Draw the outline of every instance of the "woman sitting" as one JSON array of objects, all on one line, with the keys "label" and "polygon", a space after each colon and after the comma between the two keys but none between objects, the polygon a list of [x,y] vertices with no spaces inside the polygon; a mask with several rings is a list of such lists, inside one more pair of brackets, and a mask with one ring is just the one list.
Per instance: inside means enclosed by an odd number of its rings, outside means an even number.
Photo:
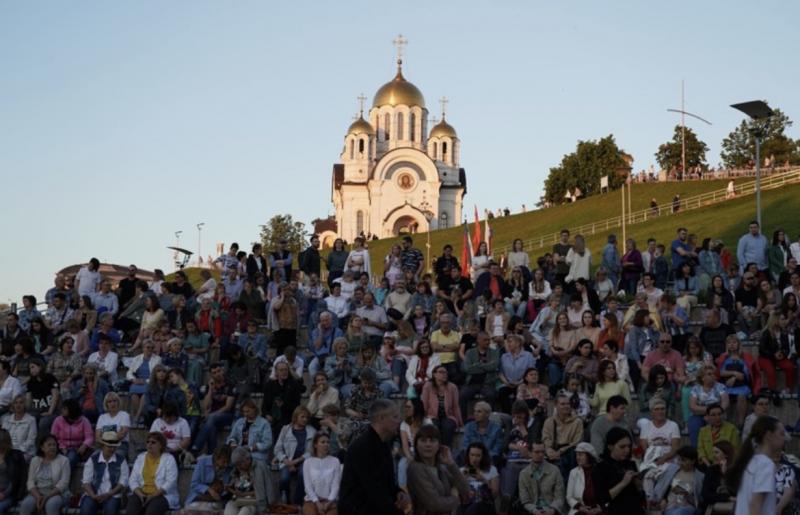
[{"label": "woman sitting", "polygon": [[666,416],[672,417],[672,404],[675,397],[675,386],[672,382],[668,381],[668,375],[664,366],[659,364],[652,367],[649,372],[647,382],[643,384],[639,393],[640,409],[641,416],[649,417],[649,401],[654,398],[661,398],[666,404]]},{"label": "woman sitting", "polygon": [[736,426],[742,427],[747,409],[747,400],[750,395],[759,393],[760,387],[760,373],[756,373],[757,369],[753,356],[742,352],[741,344],[736,334],[731,334],[726,339],[726,352],[717,358],[717,364],[721,381],[725,384],[726,390],[732,401],[736,403]]},{"label": "woman sitting", "polygon": [[319,432],[313,437],[311,455],[303,462],[303,482],[305,489],[305,501],[303,505],[303,515],[334,515],[338,513],[336,504],[341,478],[342,467],[338,459],[329,455],[330,449],[330,438],[325,432]]},{"label": "woman sitting", "polygon": [[122,494],[127,487],[129,478],[129,469],[126,458],[120,456],[118,450],[121,440],[115,431],[109,431],[102,434],[98,441],[101,448],[91,456],[83,470],[82,481],[84,493],[80,501],[80,515],[96,515],[100,509],[104,515],[111,515],[120,513]]},{"label": "woman sitting", "polygon": [[110,388],[106,380],[98,376],[99,370],[96,364],[89,363],[83,366],[83,377],[74,383],[72,397],[78,401],[80,409],[84,415],[90,422],[95,423],[103,409],[103,401]]},{"label": "woman sitting", "polygon": [[600,362],[598,369],[597,382],[594,394],[590,400],[591,407],[596,409],[598,416],[606,413],[606,403],[613,395],[622,395],[630,404],[630,391],[626,383],[618,378],[614,363],[608,360],[604,360]]},{"label": "woman sitting", "polygon": [[179,411],[176,405],[171,402],[165,402],[161,411],[161,416],[155,420],[153,422],[149,429],[150,432],[157,432],[163,434],[166,440],[167,450],[171,453],[178,463],[181,463],[181,459],[188,450],[191,443],[191,433],[189,424],[185,419],[179,416]]},{"label": "woman sitting", "polygon": [[376,355],[374,346],[369,344],[362,346],[357,357],[353,373],[354,377],[358,377],[362,369],[369,368],[375,372],[377,383],[384,396],[388,396],[400,390],[392,380],[392,372],[388,367],[385,360]]},{"label": "woman sitting", "polygon": [[417,431],[426,423],[430,423],[425,416],[424,406],[418,398],[413,398],[405,400],[403,412],[404,419],[400,426],[401,457],[398,463],[397,478],[398,486],[407,492],[407,471],[408,465],[414,458],[414,449],[413,444]]},{"label": "woman sitting", "polygon": [[[281,430],[275,445],[273,462],[280,465],[280,493],[284,495],[287,502],[297,505],[302,504],[304,488],[303,484],[302,463],[310,455],[311,443],[316,432],[314,428],[308,424],[310,420],[310,412],[303,406],[299,406],[294,410],[291,423],[284,426]],[[293,479],[298,480],[294,495],[291,495],[291,483]]]},{"label": "woman sitting", "polygon": [[418,432],[415,439],[415,460],[409,465],[408,474],[408,483],[409,491],[416,513],[425,514],[441,514],[454,512],[460,506],[460,496],[466,497],[469,493],[469,485],[454,461],[449,447],[440,445],[440,432],[435,426],[424,425]]},{"label": "woman sitting", "polygon": [[153,367],[146,389],[144,396],[144,400],[139,407],[139,413],[136,419],[143,419],[144,424],[147,428],[160,414],[161,408],[166,400],[169,388],[168,373],[167,368],[163,365],[159,363]]},{"label": "woman sitting", "polygon": [[0,492],[2,492],[2,499],[0,499],[0,515],[4,515],[25,495],[26,489],[26,483],[25,479],[27,466],[25,456],[19,450],[12,448],[12,440],[8,431],[4,429],[0,429],[0,461],[4,469],[4,473],[0,478]]},{"label": "woman sitting", "polygon": [[597,502],[592,476],[592,472],[598,460],[597,452],[591,444],[586,442],[580,442],[576,448],[576,458],[577,466],[570,471],[566,491],[566,499],[570,509],[568,515],[599,515],[604,512]]},{"label": "woman sitting", "polygon": [[705,475],[696,468],[698,459],[697,450],[689,446],[683,446],[677,452],[678,464],[670,463],[660,477],[653,493],[649,500],[651,506],[663,510],[664,515],[694,515],[702,500],[702,488]]},{"label": "woman sitting", "polygon": [[332,345],[332,353],[325,361],[324,371],[330,384],[338,390],[344,397],[348,397],[353,387],[353,372],[355,365],[353,358],[348,353],[348,343],[345,338],[341,337],[335,339]]},{"label": "woman sitting", "polygon": [[492,464],[488,450],[485,445],[479,442],[473,442],[466,448],[466,464],[461,471],[468,483],[470,491],[469,496],[469,501],[464,510],[465,514],[476,515],[492,515],[496,514],[495,505],[495,499],[499,499],[500,490],[499,483],[499,475],[496,467]]},{"label": "woman sitting", "polygon": [[700,509],[697,513],[706,513],[708,507],[718,503],[733,503],[735,497],[729,488],[725,485],[725,477],[728,472],[729,467],[733,464],[735,454],[735,450],[732,444],[726,440],[719,440],[714,444],[713,451],[713,461],[711,466],[706,468],[706,470],[702,488]]},{"label": "woman sitting", "polygon": [[149,339],[144,342],[142,354],[135,356],[129,365],[126,378],[131,382],[129,390],[131,397],[131,411],[136,414],[136,421],[140,418],[142,413],[141,398],[147,390],[148,383],[153,371],[153,367],[161,363],[161,357],[155,354],[155,343]]},{"label": "woman sitting", "polygon": [[586,380],[590,382],[596,380],[597,376],[598,360],[593,349],[593,342],[586,338],[579,340],[575,353],[567,362],[564,368],[565,374],[577,374],[581,376]]},{"label": "woman sitting", "polygon": [[687,422],[687,426],[691,444],[696,447],[700,429],[705,425],[705,418],[707,407],[718,403],[726,411],[729,405],[729,397],[724,384],[717,382],[717,371],[715,367],[711,365],[706,365],[700,373],[698,383],[693,386],[690,393],[689,405],[691,414]]},{"label": "woman sitting", "polygon": [[435,368],[441,364],[439,355],[432,352],[431,343],[424,338],[418,342],[415,354],[410,359],[406,372],[406,381],[408,385],[407,396],[410,398],[419,397],[425,383],[432,379],[432,373]]},{"label": "woman sitting", "polygon": [[127,459],[130,438],[129,434],[131,423],[129,414],[125,411],[121,410],[121,401],[119,396],[114,392],[109,392],[105,397],[103,401],[104,413],[98,418],[95,433],[95,440],[98,442],[103,434],[109,432],[114,432],[119,440],[119,445],[116,446],[116,451],[123,459]]},{"label": "woman sitting", "polygon": [[662,397],[653,397],[649,402],[649,410],[652,416],[652,420],[645,418],[639,420],[640,436],[639,445],[643,453],[643,458],[638,470],[644,473],[643,480],[643,486],[646,496],[651,497],[655,485],[666,469],[669,464],[673,462],[680,445],[680,430],[675,422],[667,418],[667,403]]},{"label": "woman sitting", "polygon": [[644,515],[644,497],[642,489],[642,482],[637,470],[636,465],[631,459],[632,440],[627,429],[619,427],[612,427],[606,435],[604,450],[601,461],[594,468],[592,472],[592,480],[597,504],[607,507],[603,513],[633,515]]},{"label": "woman sitting", "polygon": [[262,461],[253,459],[249,450],[245,447],[237,447],[231,453],[232,472],[226,489],[231,497],[225,505],[224,515],[253,515],[266,512],[268,503],[266,494],[268,483],[266,464]]},{"label": "woman sitting", "polygon": [[29,364],[30,376],[27,385],[27,390],[30,396],[31,407],[39,422],[38,429],[40,434],[44,434],[49,433],[53,421],[58,415],[58,409],[60,402],[60,386],[58,382],[52,374],[46,372],[45,362],[39,357],[34,357]]},{"label": "woman sitting", "polygon": [[11,446],[18,451],[22,452],[26,461],[28,461],[36,454],[37,430],[37,424],[35,418],[26,411],[26,395],[20,394],[14,400],[11,406],[11,411],[3,416],[1,420],[2,429],[10,435],[11,441]]},{"label": "woman sitting", "polygon": [[758,366],[766,374],[768,387],[772,392],[777,392],[775,372],[776,368],[783,370],[784,374],[786,387],[782,393],[787,394],[794,391],[796,367],[794,361],[796,356],[792,356],[793,342],[797,345],[800,343],[797,339],[798,333],[797,329],[791,327],[788,314],[775,311],[769,317],[765,329],[762,333],[759,345],[758,360]]},{"label": "woman sitting", "polygon": [[27,478],[27,489],[29,493],[20,504],[19,513],[25,515],[45,512],[49,515],[55,515],[59,513],[69,494],[70,476],[71,471],[68,459],[59,453],[59,445],[55,437],[51,435],[45,435],[39,442],[39,454],[31,460]]},{"label": "woman sitting", "polygon": [[230,434],[226,442],[231,448],[244,447],[250,451],[252,458],[267,463],[267,454],[273,443],[273,439],[270,426],[266,419],[260,416],[258,408],[255,402],[250,399],[246,399],[241,406],[242,416],[234,422],[231,428]]},{"label": "woman sitting", "polygon": [[426,416],[430,418],[441,433],[441,439],[443,444],[449,447],[452,443],[456,429],[463,426],[463,420],[459,405],[459,396],[458,389],[455,384],[449,382],[447,369],[443,365],[439,365],[434,369],[431,381],[427,382],[422,390],[421,398],[425,407]]},{"label": "woman sitting", "polygon": [[91,453],[94,440],[94,436],[91,425],[88,419],[82,415],[78,401],[74,399],[66,399],[63,404],[61,416],[57,417],[52,426],[52,434],[56,439],[58,450],[67,457],[71,467],[75,467],[80,462],[84,461]]},{"label": "woman sitting", "polygon": [[165,437],[160,433],[151,432],[146,437],[146,450],[137,457],[130,474],[129,485],[131,492],[128,496],[127,509],[127,515],[161,515],[167,511],[177,509],[179,505],[179,494],[177,485],[178,477],[178,468],[174,458],[167,450]]}]

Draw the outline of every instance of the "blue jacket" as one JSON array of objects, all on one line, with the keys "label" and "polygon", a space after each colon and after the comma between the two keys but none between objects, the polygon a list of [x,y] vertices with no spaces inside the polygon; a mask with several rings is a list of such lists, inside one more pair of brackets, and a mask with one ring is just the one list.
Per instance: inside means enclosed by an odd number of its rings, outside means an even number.
[{"label": "blue jacket", "polygon": [[[208,490],[208,488],[215,479],[216,469],[211,455],[204,455],[199,458],[194,468],[189,489],[184,505],[188,505]],[[230,466],[222,471],[220,475],[223,483],[228,484],[231,471]]]},{"label": "blue jacket", "polygon": [[267,454],[273,443],[273,438],[270,425],[265,418],[258,416],[251,425],[249,429],[247,442],[242,442],[242,434],[245,423],[245,418],[241,417],[234,422],[226,442],[230,444],[232,443],[238,446],[245,445],[252,449],[252,455],[254,459],[263,459],[266,463]]},{"label": "blue jacket", "polygon": [[464,433],[462,443],[462,449],[465,453],[469,445],[474,442],[481,442],[488,448],[492,457],[500,456],[503,449],[503,432],[501,426],[489,420],[487,429],[485,434],[479,433],[477,424],[474,420],[464,425]]},{"label": "blue jacket", "polygon": [[[110,392],[110,388],[107,382],[101,378],[96,379],[97,385],[94,395],[96,407],[99,414],[104,413],[103,402],[106,394]],[[84,380],[82,379],[75,382],[72,390],[73,398],[77,398],[82,407],[85,400],[85,395],[83,392]]]}]

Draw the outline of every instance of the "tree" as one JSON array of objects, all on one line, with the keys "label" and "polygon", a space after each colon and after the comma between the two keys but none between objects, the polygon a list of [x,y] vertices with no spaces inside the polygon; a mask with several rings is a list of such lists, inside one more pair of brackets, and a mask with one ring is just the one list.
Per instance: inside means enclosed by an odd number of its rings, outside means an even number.
[{"label": "tree", "polygon": [[290,214],[273,216],[266,224],[261,226],[260,240],[264,248],[265,254],[277,248],[278,242],[282,239],[286,239],[288,243],[288,248],[295,257],[305,248],[308,235],[305,228],[305,224],[301,222],[295,222]]},{"label": "tree", "polygon": [[762,134],[761,155],[763,159],[774,155],[777,164],[781,165],[786,162],[797,163],[800,158],[798,154],[798,143],[785,136],[784,131],[794,124],[780,109],[774,109],[774,115],[768,119],[759,121],[748,118],[740,123],[722,142],[722,148],[721,157],[725,166],[729,168],[741,168],[753,164],[755,160],[755,130],[761,128]]},{"label": "tree", "polygon": [[[661,168],[668,171],[677,170],[682,168],[682,131],[680,125],[676,125],[672,140],[660,145],[655,155],[657,161]],[[699,140],[696,134],[690,128],[685,127],[685,142],[686,164],[687,169],[699,166],[707,169],[706,154],[708,147],[705,142]]]},{"label": "tree", "polygon": [[624,153],[617,145],[612,134],[599,140],[579,141],[574,152],[564,156],[558,166],[550,169],[548,177],[545,182],[545,194],[543,200],[552,204],[562,203],[566,192],[574,192],[575,188],[579,188],[583,196],[587,197],[600,192],[600,179],[604,176],[609,176],[609,187],[613,189],[620,187],[626,178],[630,168],[624,157]]}]

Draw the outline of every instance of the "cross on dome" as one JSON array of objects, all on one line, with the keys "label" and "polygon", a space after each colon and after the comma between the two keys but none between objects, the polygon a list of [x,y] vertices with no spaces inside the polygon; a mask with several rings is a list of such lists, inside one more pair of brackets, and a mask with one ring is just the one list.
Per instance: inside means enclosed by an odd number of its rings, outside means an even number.
[{"label": "cross on dome", "polygon": [[357,99],[359,103],[359,108],[360,116],[363,116],[364,106],[366,104],[364,104],[367,98],[362,92],[357,98]]},{"label": "cross on dome", "polygon": [[405,46],[408,44],[408,40],[401,35],[403,34],[399,34],[393,41],[393,45],[397,48],[397,61],[398,65],[402,64],[402,60]]},{"label": "cross on dome", "polygon": [[444,96],[440,98],[439,102],[441,106],[442,118],[444,120],[446,112],[446,106],[449,102],[449,100]]}]

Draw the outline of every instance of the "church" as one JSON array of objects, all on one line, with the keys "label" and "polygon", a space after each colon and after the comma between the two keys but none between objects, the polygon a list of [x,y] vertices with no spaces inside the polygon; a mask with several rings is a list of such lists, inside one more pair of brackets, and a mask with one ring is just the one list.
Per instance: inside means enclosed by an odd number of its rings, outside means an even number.
[{"label": "church", "polygon": [[407,41],[399,36],[394,43],[398,47],[397,70],[394,78],[379,88],[375,94],[366,120],[364,116],[364,97],[359,97],[361,108],[358,118],[348,127],[339,163],[332,165],[332,200],[335,210],[335,219],[327,224],[328,234],[323,234],[323,244],[329,244],[334,234],[350,243],[358,235],[381,238],[454,226],[461,221],[463,198],[466,193],[466,174],[460,163],[460,143],[455,130],[446,120],[446,99],[442,99],[442,120],[429,129],[429,112],[422,92],[403,76],[402,48]]}]

